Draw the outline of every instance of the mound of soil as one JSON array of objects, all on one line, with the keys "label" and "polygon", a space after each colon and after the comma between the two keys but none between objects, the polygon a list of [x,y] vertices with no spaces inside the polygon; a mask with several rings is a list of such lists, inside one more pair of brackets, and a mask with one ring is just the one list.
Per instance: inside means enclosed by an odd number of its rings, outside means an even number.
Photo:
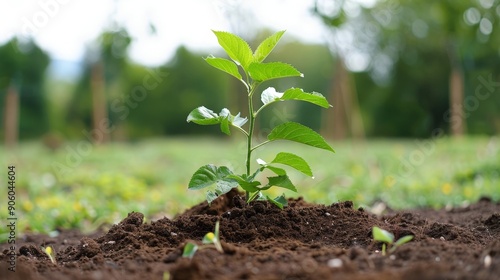
[{"label": "mound of soil", "polygon": [[[472,205],[459,208],[436,210],[427,209],[393,212],[378,217],[362,209],[355,209],[352,202],[335,203],[327,206],[308,203],[299,198],[289,200],[289,206],[282,210],[266,202],[256,202],[246,205],[238,193],[232,192],[215,201],[210,207],[203,202],[171,220],[166,218],[146,223],[141,213],[131,213],[120,223],[112,226],[109,231],[84,236],[75,231],[63,231],[55,238],[44,235],[29,235],[16,243],[17,249],[16,272],[9,271],[8,244],[0,244],[0,279],[121,279],[237,279],[498,279],[500,272],[500,205],[484,198]],[[415,236],[413,241],[402,246],[393,253],[383,256],[380,252],[381,244],[373,241],[371,231],[373,226],[378,226],[394,233],[396,238],[410,234]],[[189,241],[199,244],[205,234],[212,230],[219,219],[222,244],[225,253],[220,253],[213,248],[200,249],[192,259],[182,257],[183,246]],[[39,247],[51,245],[57,252],[57,263],[53,264]]]}]

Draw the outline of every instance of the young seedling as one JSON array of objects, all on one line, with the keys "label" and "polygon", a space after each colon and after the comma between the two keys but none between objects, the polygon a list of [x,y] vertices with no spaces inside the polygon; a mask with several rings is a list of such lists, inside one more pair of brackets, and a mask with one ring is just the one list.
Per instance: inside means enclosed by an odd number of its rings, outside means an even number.
[{"label": "young seedling", "polygon": [[188,242],[184,247],[182,257],[190,258],[191,259],[195,254],[198,250],[198,245],[195,244],[191,242]]},{"label": "young seedling", "polygon": [[202,244],[206,245],[204,246],[199,246],[193,243],[189,242],[186,244],[183,250],[183,254],[182,257],[192,258],[195,255],[196,251],[206,248],[211,245],[215,246],[216,250],[222,253],[224,252],[222,246],[220,242],[219,233],[219,221],[217,221],[215,225],[215,229],[214,232],[210,232],[205,235],[202,240]]},{"label": "young seedling", "polygon": [[394,238],[395,238],[393,234],[385,230],[375,226],[372,228],[372,232],[374,240],[381,242],[383,242],[382,247],[382,255],[385,256],[386,254],[386,247],[389,247],[389,253],[393,253],[398,247],[412,240],[414,236],[412,235],[408,235],[400,238],[395,242],[394,243]]},{"label": "young seedling", "polygon": [[52,248],[51,246],[46,246],[48,247],[43,247],[41,248],[43,252],[47,255],[53,264],[56,264],[56,259],[55,252]]},{"label": "young seedling", "polygon": [[215,247],[218,252],[223,253],[223,249],[221,243],[220,244],[219,231],[219,221],[217,221],[215,225],[215,228],[214,233],[212,232],[207,233],[202,240],[202,243],[205,244],[213,244]]},{"label": "young seedling", "polygon": [[[217,166],[210,164],[203,166],[196,171],[189,182],[189,189],[194,190],[215,186],[215,188],[207,191],[206,198],[209,204],[218,197],[239,186],[246,192],[246,203],[256,199],[268,200],[281,208],[286,205],[286,200],[283,195],[273,199],[261,193],[274,186],[284,188],[296,192],[296,188],[289,178],[285,170],[275,165],[279,164],[288,166],[313,178],[312,172],[307,162],[302,158],[292,153],[280,152],[268,163],[260,159],[257,160],[258,167],[252,174],[251,157],[253,151],[264,145],[277,140],[289,140],[329,151],[335,152],[322,136],[306,126],[293,122],[288,122],[275,126],[267,136],[267,140],[254,145],[253,140],[255,122],[260,113],[270,105],[281,101],[296,100],[308,102],[326,108],[332,107],[323,95],[315,92],[308,93],[299,88],[291,88],[279,93],[274,87],[269,87],[260,93],[260,99],[262,104],[258,109],[254,108],[254,96],[262,83],[270,80],[289,77],[303,77],[302,73],[289,64],[278,62],[263,63],[265,59],[275,47],[285,31],[279,31],[266,39],[253,51],[245,40],[231,33],[219,31],[213,31],[219,43],[231,60],[211,56],[204,59],[207,63],[239,80],[244,86],[247,92],[247,98],[249,117],[241,117],[240,113],[233,115],[227,108],[223,108],[218,114],[203,106],[194,109],[187,118],[187,122],[193,122],[200,125],[220,125],[221,131],[227,135],[231,134],[230,126],[246,136],[246,155],[245,160],[246,172],[242,174],[236,174],[226,166]],[[256,180],[257,175],[265,169],[272,171],[277,176],[267,177],[268,181],[265,185]]]}]

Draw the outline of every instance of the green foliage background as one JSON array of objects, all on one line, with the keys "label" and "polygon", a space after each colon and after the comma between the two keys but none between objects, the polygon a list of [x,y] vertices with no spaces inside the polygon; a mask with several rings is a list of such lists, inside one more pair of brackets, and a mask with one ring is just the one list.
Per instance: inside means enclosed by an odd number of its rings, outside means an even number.
[{"label": "green foliage background", "polygon": [[[185,125],[185,118],[191,108],[204,105],[218,111],[229,104],[230,108],[242,108],[240,99],[245,97],[243,85],[211,69],[203,60],[208,54],[194,53],[181,46],[173,59],[156,70],[128,62],[122,68],[122,74],[109,82],[108,105],[109,118],[124,130],[125,139],[136,139],[159,136],[206,134],[218,135],[217,129],[210,127],[196,127]],[[435,50],[420,54],[420,58],[411,64],[399,59],[394,66],[394,75],[387,84],[379,85],[373,80],[369,72],[354,73],[353,78],[356,88],[367,135],[378,137],[429,137],[434,129],[440,128],[447,132],[450,124],[446,121],[445,114],[449,110],[448,81],[449,65],[442,59],[446,55]],[[28,74],[21,85],[21,139],[40,137],[54,130],[68,139],[83,139],[82,130],[91,130],[91,101],[89,81],[91,73],[84,71],[79,82],[75,84],[64,81],[44,81],[43,65],[48,65],[47,57],[42,57],[41,70]],[[291,87],[300,87],[307,91],[317,91],[327,95],[335,84],[333,67],[335,59],[326,46],[301,44],[293,42],[277,47],[276,54],[272,54],[270,59],[280,61],[287,60],[305,74],[304,79],[284,79],[275,86],[278,91]],[[257,129],[265,129],[282,122],[286,118],[302,123],[319,131],[324,120],[322,110],[314,110],[313,105],[297,103],[279,104],[269,112],[264,112],[257,125]],[[500,104],[500,87],[495,87],[487,101],[481,101],[477,110],[471,112],[466,120],[469,134],[497,134],[500,128],[500,116],[497,109]],[[466,73],[466,96],[473,97],[480,82],[479,77],[496,82],[497,70],[476,67]],[[147,97],[138,103],[133,100],[134,89],[153,71],[169,74],[154,89],[147,92]],[[7,74],[2,74],[0,103],[2,106],[9,81]],[[12,56],[19,56],[19,53],[0,55],[0,60]],[[113,102],[127,108],[118,110],[112,106]],[[4,46],[4,50],[12,49],[12,43]],[[127,105],[126,100],[130,100],[138,106]],[[8,69],[10,64],[5,64],[0,69]],[[333,104],[333,110],[343,104]],[[243,107],[242,114],[247,110]],[[28,64],[23,67],[32,67]]]},{"label": "green foliage background", "polygon": [[[48,110],[47,106],[46,93],[44,86],[45,82],[45,73],[50,61],[48,55],[33,42],[21,42],[15,38],[0,46],[0,107],[2,111],[0,118],[3,127],[3,109],[5,105],[5,96],[9,87],[12,86],[19,92],[19,101],[22,106],[20,112],[20,120],[19,136],[22,138],[31,138],[39,136],[46,132],[49,128]],[[1,138],[3,135],[3,128],[0,133]]]}]

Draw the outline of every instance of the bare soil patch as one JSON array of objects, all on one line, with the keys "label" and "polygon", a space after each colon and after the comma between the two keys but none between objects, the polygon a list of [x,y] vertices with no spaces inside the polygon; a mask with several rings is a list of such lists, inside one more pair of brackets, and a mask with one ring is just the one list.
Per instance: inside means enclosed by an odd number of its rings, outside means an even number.
[{"label": "bare soil patch", "polygon": [[[362,209],[356,209],[350,201],[325,205],[310,204],[299,198],[289,200],[289,206],[282,210],[266,202],[256,202],[246,205],[237,192],[231,192],[217,200],[209,207],[205,202],[197,205],[173,219],[166,218],[144,223],[142,213],[132,213],[107,231],[85,236],[76,231],[63,231],[56,237],[41,235],[29,235],[17,241],[16,272],[8,271],[8,244],[0,244],[0,279],[73,279],[163,279],[164,272],[169,271],[171,279],[398,279],[500,279],[500,204],[485,198],[469,206],[442,210],[423,209],[392,211],[379,217]],[[211,248],[198,251],[192,259],[182,258],[183,245],[188,241],[199,243],[203,236],[212,230],[219,219],[224,255]],[[414,240],[404,245],[390,255],[382,256],[380,252],[381,244],[374,242],[371,233],[372,226],[378,226],[392,232],[398,237],[410,234],[415,236]],[[51,245],[57,251],[57,264],[52,264],[39,247]]]}]

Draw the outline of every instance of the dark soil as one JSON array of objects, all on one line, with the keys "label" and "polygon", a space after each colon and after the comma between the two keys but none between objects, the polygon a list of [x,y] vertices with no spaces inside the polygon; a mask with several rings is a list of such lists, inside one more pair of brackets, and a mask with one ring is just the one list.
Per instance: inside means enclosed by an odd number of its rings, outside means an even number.
[{"label": "dark soil", "polygon": [[[86,236],[74,231],[62,231],[55,239],[44,235],[29,235],[17,241],[16,272],[8,271],[8,244],[0,244],[0,279],[121,279],[162,279],[170,272],[170,279],[392,279],[500,279],[500,205],[485,198],[472,205],[458,208],[437,210],[426,209],[387,213],[380,218],[362,209],[355,209],[352,202],[335,203],[327,206],[307,203],[301,199],[289,200],[289,207],[282,210],[266,202],[255,202],[246,206],[237,193],[233,192],[213,203],[210,208],[205,202],[195,206],[172,220],[165,218],[143,224],[143,214],[131,213],[120,223],[112,226],[109,231]],[[213,231],[216,220],[220,222],[223,255],[211,247],[198,251],[192,260],[181,257],[184,244],[188,241],[199,243],[207,232]],[[415,236],[414,240],[398,248],[393,254],[382,256],[380,250],[382,245],[373,241],[371,230],[375,225],[390,231],[398,237],[410,234]],[[57,250],[57,264],[52,264],[39,247],[49,245]]]}]

